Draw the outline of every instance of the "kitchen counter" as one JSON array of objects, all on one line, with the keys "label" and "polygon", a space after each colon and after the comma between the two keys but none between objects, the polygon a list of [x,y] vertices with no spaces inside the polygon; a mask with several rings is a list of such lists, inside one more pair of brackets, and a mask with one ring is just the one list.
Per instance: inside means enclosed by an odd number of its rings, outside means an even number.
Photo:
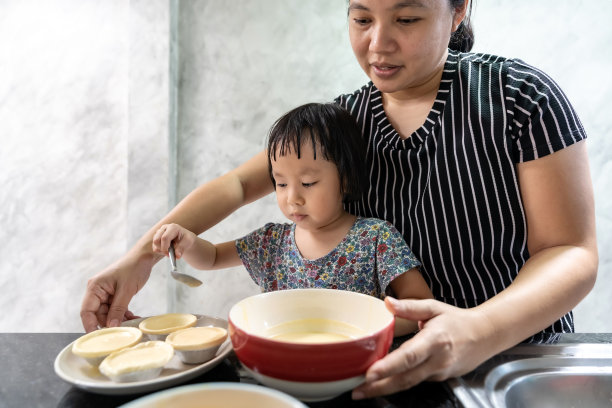
[{"label": "kitchen counter", "polygon": [[[0,333],[0,360],[2,364],[0,374],[0,408],[24,407],[33,408],[37,407],[78,408],[116,407],[140,397],[145,394],[114,396],[94,394],[80,389],[64,381],[55,374],[53,366],[55,359],[62,349],[83,334],[75,333]],[[360,401],[352,401],[348,392],[332,400],[306,404],[310,407],[317,408],[367,407],[386,408],[418,407],[445,408],[462,407],[446,383],[431,383],[421,384],[411,389],[389,396]],[[208,382],[226,381],[256,383],[253,379],[247,376],[232,351],[223,362],[211,370],[180,385]],[[401,342],[397,341],[393,344],[395,347]]]},{"label": "kitchen counter", "polygon": [[[75,333],[0,333],[0,360],[2,364],[0,374],[0,408],[9,407],[56,407],[60,408],[81,407],[115,407],[140,397],[145,394],[114,396],[94,394],[77,388],[58,377],[54,371],[53,365],[56,357],[62,349],[83,334]],[[306,404],[313,408],[371,407],[382,408],[420,407],[453,408],[460,408],[464,406],[453,392],[450,384],[460,382],[468,385],[496,359],[504,356],[496,356],[465,376],[442,383],[432,382],[421,384],[409,390],[383,397],[360,401],[352,401],[348,392],[332,400]],[[211,370],[182,384],[223,381],[255,383],[241,368],[238,361],[232,351],[224,361]],[[548,344],[543,344],[541,350],[545,350],[549,344],[561,345],[584,344],[612,344],[612,333],[593,334],[576,333],[558,335],[545,339]],[[395,340],[392,347],[397,347],[406,338]],[[528,345],[533,350],[539,346]],[[520,350],[525,345],[519,345],[516,349]],[[506,352],[512,354],[513,348]]]}]

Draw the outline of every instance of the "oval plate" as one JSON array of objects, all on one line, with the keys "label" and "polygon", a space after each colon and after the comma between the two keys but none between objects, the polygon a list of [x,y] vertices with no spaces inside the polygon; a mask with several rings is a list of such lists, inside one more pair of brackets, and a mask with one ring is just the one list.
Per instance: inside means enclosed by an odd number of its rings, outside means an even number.
[{"label": "oval plate", "polygon": [[[214,358],[201,364],[196,365],[184,364],[176,354],[164,368],[159,377],[145,381],[126,383],[115,383],[100,373],[98,369],[91,366],[83,359],[73,354],[71,350],[73,342],[62,350],[55,359],[54,370],[59,377],[79,388],[94,393],[112,395],[122,395],[148,392],[182,383],[206,372],[217,366],[232,350],[231,342],[228,336],[217,352]],[[201,315],[195,315],[198,319],[195,326],[214,326],[228,328],[228,322],[223,319]],[[140,318],[123,322],[122,326],[138,327],[138,324],[145,318]]]}]

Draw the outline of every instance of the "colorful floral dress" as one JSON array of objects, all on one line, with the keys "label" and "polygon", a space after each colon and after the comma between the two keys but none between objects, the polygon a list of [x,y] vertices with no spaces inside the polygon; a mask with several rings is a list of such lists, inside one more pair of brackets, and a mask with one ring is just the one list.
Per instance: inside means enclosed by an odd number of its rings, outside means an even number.
[{"label": "colorful floral dress", "polygon": [[408,270],[421,264],[408,247],[400,233],[389,222],[373,218],[357,217],[355,223],[340,244],[328,254],[316,260],[309,260],[302,257],[295,243],[295,224],[286,223],[282,224],[269,223],[242,238],[236,240],[236,247],[244,265],[253,280],[265,291],[301,288],[329,288],[353,291],[383,298],[391,281]]}]

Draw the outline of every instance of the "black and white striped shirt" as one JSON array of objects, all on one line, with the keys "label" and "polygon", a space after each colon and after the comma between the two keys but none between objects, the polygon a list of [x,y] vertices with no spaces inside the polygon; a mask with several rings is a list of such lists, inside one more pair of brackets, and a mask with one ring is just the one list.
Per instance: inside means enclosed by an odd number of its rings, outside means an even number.
[{"label": "black and white striped shirt", "polygon": [[[360,216],[381,218],[394,223],[423,265],[422,272],[437,299],[461,307],[473,307],[494,296],[510,284],[528,258],[526,219],[521,199],[516,168],[517,163],[532,160],[552,153],[586,137],[583,127],[565,95],[555,82],[544,73],[516,59],[508,59],[490,55],[449,51],[436,100],[424,124],[407,139],[402,139],[390,123],[383,109],[381,92],[371,83],[354,93],[337,97],[336,102],[348,109],[356,119],[367,142],[367,162],[370,184],[361,201],[347,205],[347,210]],[[569,313],[544,332],[573,332],[573,316]]]}]

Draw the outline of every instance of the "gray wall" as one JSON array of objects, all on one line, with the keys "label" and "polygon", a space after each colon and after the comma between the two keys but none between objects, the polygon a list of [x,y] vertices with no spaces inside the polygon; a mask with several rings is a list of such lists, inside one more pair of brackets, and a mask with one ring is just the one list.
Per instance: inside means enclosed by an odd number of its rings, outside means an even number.
[{"label": "gray wall", "polygon": [[[107,0],[103,2],[78,0],[4,0],[0,2],[0,218],[0,279],[3,289],[0,331],[81,331],[79,309],[87,278],[112,262],[167,211],[173,192],[181,198],[198,185],[235,167],[261,149],[268,128],[278,116],[294,106],[309,101],[329,101],[338,94],[352,91],[367,81],[354,59],[347,38],[345,0],[249,0],[235,1]],[[578,112],[589,135],[589,155],[595,189],[601,266],[596,287],[576,309],[577,331],[612,332],[610,286],[612,279],[612,144],[611,134],[612,89],[606,67],[612,63],[612,30],[606,20],[612,13],[611,1],[571,1],[544,2],[487,0],[475,3],[476,50],[520,58],[546,71],[563,87]],[[133,300],[132,309],[143,316],[172,310],[223,316],[236,300],[258,291],[242,268],[210,272],[194,272],[206,282],[198,289],[186,289],[167,279],[166,262],[158,263],[147,286]],[[272,195],[238,211],[203,236],[214,241],[233,239],[271,220],[283,220]],[[175,5],[179,24],[171,45],[170,3]],[[176,142],[169,145],[170,111],[176,111]],[[177,63],[169,69],[170,50],[178,50]],[[177,86],[177,100],[171,102],[169,88]]]}]

